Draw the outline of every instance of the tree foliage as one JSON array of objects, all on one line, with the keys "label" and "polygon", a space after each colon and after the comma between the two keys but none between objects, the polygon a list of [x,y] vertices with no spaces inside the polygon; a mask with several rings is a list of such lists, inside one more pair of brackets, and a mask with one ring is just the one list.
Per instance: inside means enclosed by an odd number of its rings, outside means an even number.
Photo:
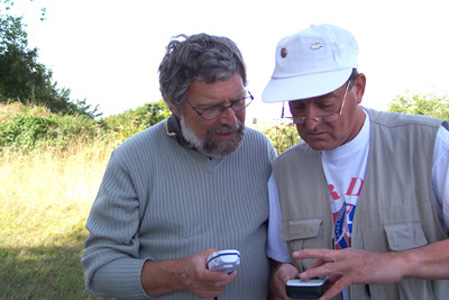
[{"label": "tree foliage", "polygon": [[[9,0],[0,0],[0,102],[19,101],[23,103],[33,103],[46,106],[53,112],[57,112],[65,114],[81,114],[94,118],[102,115],[98,111],[98,106],[93,108],[85,102],[87,100],[76,100],[74,103],[70,98],[70,89],[57,87],[57,82],[53,82],[52,77],[52,71],[47,69],[44,65],[38,62],[38,48],[29,49],[28,44],[28,36],[23,23],[23,16],[16,16],[9,13],[11,7],[15,4]],[[43,9],[42,20],[45,13],[45,9]]]},{"label": "tree foliage", "polygon": [[432,93],[426,94],[412,94],[408,93],[402,96],[397,96],[392,102],[388,104],[388,110],[392,112],[396,112],[410,114],[414,114],[430,116],[442,119],[449,120],[449,95],[438,96]]}]

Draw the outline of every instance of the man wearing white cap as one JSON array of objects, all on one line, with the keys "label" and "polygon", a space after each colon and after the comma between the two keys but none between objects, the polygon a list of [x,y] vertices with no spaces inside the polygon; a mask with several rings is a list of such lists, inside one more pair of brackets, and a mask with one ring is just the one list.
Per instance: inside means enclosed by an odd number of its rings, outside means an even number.
[{"label": "man wearing white cap", "polygon": [[265,102],[288,101],[290,113],[283,110],[283,117],[293,120],[303,141],[284,152],[275,160],[269,185],[270,193],[270,218],[267,254],[278,263],[271,280],[272,290],[281,298],[286,299],[285,282],[298,276],[302,279],[327,276],[330,284],[322,299],[330,299],[341,294],[346,299],[445,299],[449,293],[449,174],[449,125],[447,121],[421,116],[380,112],[360,106],[366,85],[366,75],[357,72],[358,62],[358,45],[351,33],[330,24],[310,27],[280,41],[276,50],[275,70],[261,98]]}]

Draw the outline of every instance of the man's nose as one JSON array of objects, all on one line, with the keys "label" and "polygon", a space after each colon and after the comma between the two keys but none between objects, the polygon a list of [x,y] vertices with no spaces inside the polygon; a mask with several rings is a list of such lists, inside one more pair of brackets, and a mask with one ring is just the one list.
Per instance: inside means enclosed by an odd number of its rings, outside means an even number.
[{"label": "man's nose", "polygon": [[222,124],[225,124],[230,126],[234,126],[237,124],[238,120],[236,114],[236,112],[230,107],[228,107],[222,112],[219,118],[219,119]]},{"label": "man's nose", "polygon": [[304,125],[307,129],[312,131],[317,127],[320,122],[321,121],[319,121],[312,117],[305,119]]},{"label": "man's nose", "polygon": [[305,116],[306,118],[304,123],[305,127],[309,130],[314,130],[320,122],[320,121],[315,118],[315,116],[319,115],[321,112],[312,105],[307,105],[305,111]]}]

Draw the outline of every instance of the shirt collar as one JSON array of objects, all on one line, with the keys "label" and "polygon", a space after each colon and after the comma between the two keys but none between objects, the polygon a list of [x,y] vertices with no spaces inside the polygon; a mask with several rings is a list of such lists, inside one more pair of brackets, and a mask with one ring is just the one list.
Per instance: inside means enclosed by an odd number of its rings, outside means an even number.
[{"label": "shirt collar", "polygon": [[180,120],[179,119],[176,115],[172,113],[172,114],[167,120],[165,125],[166,127],[166,132],[167,136],[171,137],[176,139],[176,140],[181,146],[186,147],[193,149],[193,147],[187,142],[183,136],[180,124]]}]

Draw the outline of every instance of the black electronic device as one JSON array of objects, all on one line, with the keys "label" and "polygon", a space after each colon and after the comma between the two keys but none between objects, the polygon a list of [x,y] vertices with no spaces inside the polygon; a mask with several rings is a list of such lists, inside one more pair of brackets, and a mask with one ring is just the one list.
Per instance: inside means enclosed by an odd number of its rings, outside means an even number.
[{"label": "black electronic device", "polygon": [[323,295],[327,288],[327,284],[328,282],[327,277],[320,279],[311,279],[307,280],[295,279],[288,280],[286,284],[286,293],[289,298],[296,299],[318,299]]}]

